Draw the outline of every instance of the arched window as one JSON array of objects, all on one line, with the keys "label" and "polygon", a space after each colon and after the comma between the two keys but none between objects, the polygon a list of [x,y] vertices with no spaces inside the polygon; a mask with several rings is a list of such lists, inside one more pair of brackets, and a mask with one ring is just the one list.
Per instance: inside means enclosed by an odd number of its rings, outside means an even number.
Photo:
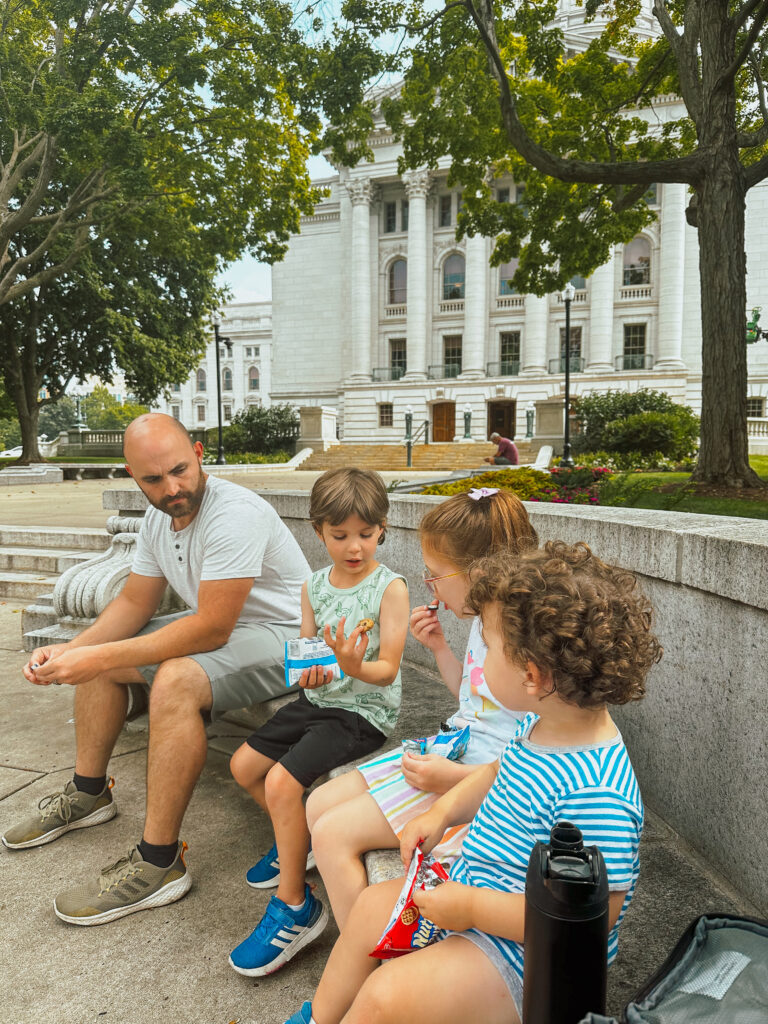
[{"label": "arched window", "polygon": [[443,300],[463,299],[465,295],[465,261],[463,256],[457,252],[447,258],[443,266]]},{"label": "arched window", "polygon": [[225,367],[222,371],[222,389],[225,391],[231,391],[233,386],[233,380],[232,371],[229,367]]},{"label": "arched window", "polygon": [[250,391],[259,391],[259,370],[255,367],[251,367],[248,374],[249,388]]},{"label": "arched window", "polygon": [[623,286],[629,286],[650,284],[650,242],[641,236],[637,236],[624,247],[623,258]]},{"label": "arched window", "polygon": [[585,277],[577,274],[571,278],[570,282],[578,292],[586,289],[586,281]]},{"label": "arched window", "polygon": [[407,303],[407,263],[405,259],[398,258],[391,265],[389,269],[388,280],[388,301],[389,305],[401,305]]},{"label": "arched window", "polygon": [[197,372],[197,391],[202,392],[206,391],[207,387],[207,381],[206,374],[205,370],[201,368]]},{"label": "arched window", "polygon": [[517,270],[519,263],[519,259],[515,257],[508,262],[500,265],[499,270],[499,296],[512,295],[516,294],[516,289],[513,284],[512,279]]}]

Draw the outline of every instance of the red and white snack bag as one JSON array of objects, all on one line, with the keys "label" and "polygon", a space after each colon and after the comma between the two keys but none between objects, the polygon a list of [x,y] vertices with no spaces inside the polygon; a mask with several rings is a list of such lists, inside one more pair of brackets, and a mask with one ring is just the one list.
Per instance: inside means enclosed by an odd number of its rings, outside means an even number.
[{"label": "red and white snack bag", "polygon": [[388,959],[398,957],[434,942],[440,930],[437,925],[422,916],[413,900],[412,895],[415,891],[432,889],[450,878],[441,863],[429,855],[424,855],[418,847],[414,853],[403,887],[389,920],[375,948],[369,955],[378,959]]}]

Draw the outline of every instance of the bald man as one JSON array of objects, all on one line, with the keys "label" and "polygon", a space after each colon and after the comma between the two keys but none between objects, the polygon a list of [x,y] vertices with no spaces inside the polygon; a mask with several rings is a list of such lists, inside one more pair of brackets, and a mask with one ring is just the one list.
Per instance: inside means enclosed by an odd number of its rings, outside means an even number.
[{"label": "bald man", "polygon": [[[90,882],[55,897],[54,913],[69,924],[101,924],[137,911],[170,903],[182,897],[192,885],[179,836],[183,816],[207,756],[206,723],[229,711],[284,693],[284,641],[299,634],[301,585],[311,572],[300,548],[273,508],[256,494],[230,482],[206,475],[202,469],[203,449],[175,418],[149,413],[134,420],[124,433],[125,466],[151,504],[138,535],[132,570],[123,589],[91,626],[69,643],[36,649],[22,672],[32,685],[67,684],[75,686],[76,763],[73,781],[40,803],[37,812],[1,837],[8,849],[23,849],[48,844],[70,830],[93,826],[110,819],[117,813],[106,768],[127,712],[127,683],[150,683],[146,818],[142,840]],[[152,619],[168,584],[187,604],[191,611]]]}]

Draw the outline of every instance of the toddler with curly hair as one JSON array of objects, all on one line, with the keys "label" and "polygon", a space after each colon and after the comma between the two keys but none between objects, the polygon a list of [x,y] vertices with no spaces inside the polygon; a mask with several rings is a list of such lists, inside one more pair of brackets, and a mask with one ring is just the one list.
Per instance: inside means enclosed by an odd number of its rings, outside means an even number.
[{"label": "toddler with curly hair", "polygon": [[636,886],[643,808],[638,785],[622,738],[608,708],[643,698],[646,673],[663,652],[651,630],[651,605],[638,589],[633,574],[596,559],[587,546],[550,542],[542,549],[509,558],[496,554],[476,567],[467,604],[482,618],[482,632],[488,649],[484,666],[487,685],[501,704],[525,712],[513,738],[496,762],[478,767],[405,827],[401,837],[401,856],[407,868],[417,845],[426,853],[436,847],[448,827],[473,821],[447,883],[414,896],[421,913],[441,927],[440,941],[378,967],[371,954],[403,885],[400,879],[367,888],[358,898],[332,952],[314,999],[306,1002],[287,1024],[364,1024],[433,1024],[483,1019],[484,1024],[513,1024],[521,1018],[526,867],[535,842],[546,842],[556,821],[567,820],[579,826],[586,845],[599,845],[605,859],[610,891],[608,962],[616,957],[618,929]]}]

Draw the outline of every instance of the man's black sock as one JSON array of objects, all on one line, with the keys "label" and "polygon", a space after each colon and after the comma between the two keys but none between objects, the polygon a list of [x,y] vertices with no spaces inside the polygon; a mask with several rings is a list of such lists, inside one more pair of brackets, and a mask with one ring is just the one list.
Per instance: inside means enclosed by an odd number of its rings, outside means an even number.
[{"label": "man's black sock", "polygon": [[138,845],[139,852],[143,860],[161,868],[170,867],[176,859],[178,848],[178,842],[165,845],[150,844],[146,840],[142,838]]},{"label": "man's black sock", "polygon": [[106,776],[96,777],[89,777],[80,775],[75,772],[73,778],[73,782],[77,790],[93,796],[97,796],[104,790],[106,783]]}]

